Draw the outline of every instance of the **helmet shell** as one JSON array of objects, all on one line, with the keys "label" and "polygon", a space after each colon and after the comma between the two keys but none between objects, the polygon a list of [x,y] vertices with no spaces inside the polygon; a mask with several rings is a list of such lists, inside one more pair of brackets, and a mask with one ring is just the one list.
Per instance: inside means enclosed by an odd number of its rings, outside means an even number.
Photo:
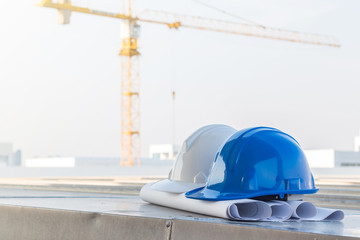
[{"label": "helmet shell", "polygon": [[152,189],[163,191],[177,193],[186,192],[193,189],[205,186],[217,152],[219,148],[227,138],[228,138],[237,131],[230,126],[219,124],[213,124],[202,127],[189,136],[183,143],[181,150],[178,154],[168,178],[169,179],[162,180],[152,185]]},{"label": "helmet shell", "polygon": [[265,127],[257,127],[242,130],[237,132],[230,137],[218,151],[212,170],[207,183],[204,188],[194,190],[186,193],[187,198],[207,200],[225,200],[249,198],[272,195],[295,194],[310,194],[318,191],[314,184],[314,180],[305,156],[298,142],[293,138],[287,134],[277,129]]}]

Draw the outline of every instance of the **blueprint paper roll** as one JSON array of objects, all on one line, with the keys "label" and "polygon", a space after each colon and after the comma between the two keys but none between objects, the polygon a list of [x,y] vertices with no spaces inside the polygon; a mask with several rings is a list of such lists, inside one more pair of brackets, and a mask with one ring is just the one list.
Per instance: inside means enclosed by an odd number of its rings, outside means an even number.
[{"label": "blueprint paper roll", "polygon": [[290,205],[287,203],[283,201],[268,201],[270,202],[266,202],[271,208],[272,212],[271,217],[267,219],[270,221],[284,221],[289,219],[292,215],[293,211]]},{"label": "blueprint paper roll", "polygon": [[316,216],[313,217],[308,219],[304,219],[304,220],[311,221],[339,221],[343,220],[344,216],[344,212],[340,210],[326,208],[316,207],[317,211],[317,212]]},{"label": "blueprint paper roll", "polygon": [[304,219],[308,219],[316,216],[317,212],[317,210],[315,206],[312,203],[304,201],[289,201],[287,202],[293,210],[292,217],[293,218],[301,220]]},{"label": "blueprint paper roll", "polygon": [[212,216],[235,220],[256,221],[269,218],[271,217],[271,207],[266,203],[261,201],[249,199],[245,199],[226,201],[207,201],[190,199],[185,197],[185,193],[172,193],[155,190],[151,188],[152,182],[142,187],[140,194],[141,199],[147,202],[168,207]]},{"label": "blueprint paper roll", "polygon": [[246,199],[219,201],[209,201],[190,199],[185,197],[185,193],[175,193],[160,191],[151,188],[152,183],[147,184],[141,189],[140,196],[144,201],[155,204],[168,207],[201,214],[233,220],[252,221],[272,221],[276,222],[281,221],[341,221],[344,217],[344,211],[324,208],[315,207],[312,203],[304,201],[270,201],[266,202],[252,199]]},{"label": "blueprint paper roll", "polygon": [[229,201],[224,202],[229,205],[228,208],[228,215],[229,219],[238,220],[259,220],[264,219],[265,216],[271,216],[271,209],[267,203],[259,201],[258,202],[254,202],[249,199],[242,199],[246,201],[227,202]]},{"label": "blueprint paper roll", "polygon": [[312,203],[303,201],[289,201],[288,203],[293,209],[292,219],[294,220],[303,221],[339,221],[343,220],[344,216],[344,212],[340,210],[333,209],[327,208],[315,207]]}]

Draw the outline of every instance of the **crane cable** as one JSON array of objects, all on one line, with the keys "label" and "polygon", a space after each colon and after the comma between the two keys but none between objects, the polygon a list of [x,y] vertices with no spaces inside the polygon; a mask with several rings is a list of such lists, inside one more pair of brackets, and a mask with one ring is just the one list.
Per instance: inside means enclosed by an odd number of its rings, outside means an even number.
[{"label": "crane cable", "polygon": [[252,24],[263,28],[266,28],[266,26],[259,24],[253,21],[242,17],[232,13],[226,11],[216,7],[203,2],[198,0],[192,0],[192,1],[197,3],[206,7],[217,11],[230,16]]}]

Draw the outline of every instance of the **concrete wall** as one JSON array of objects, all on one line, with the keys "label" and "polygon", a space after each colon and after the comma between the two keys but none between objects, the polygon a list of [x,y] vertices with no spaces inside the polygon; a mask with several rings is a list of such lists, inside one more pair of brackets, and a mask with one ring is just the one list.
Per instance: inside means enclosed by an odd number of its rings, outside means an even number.
[{"label": "concrete wall", "polygon": [[[87,168],[96,167],[101,167],[105,168],[110,167],[120,167],[120,158],[102,157],[45,157],[41,158],[30,158],[25,160],[23,165],[24,167],[41,168],[72,168],[72,167],[76,168],[89,167]],[[159,168],[166,167],[171,167],[173,164],[173,160],[158,160],[147,158],[141,158],[141,167],[154,167]],[[168,170],[164,173],[167,174]]]},{"label": "concrete wall", "polygon": [[320,150],[305,150],[304,152],[308,161],[310,168],[331,168],[335,167],[335,150],[331,149],[322,149]]},{"label": "concrete wall", "polygon": [[149,158],[151,158],[159,160],[171,160],[175,159],[179,148],[171,144],[161,144],[157,145],[150,145],[149,150]]},{"label": "concrete wall", "polygon": [[318,150],[306,150],[304,151],[308,161],[310,168],[324,168],[345,167],[360,167],[360,152],[346,151],[339,151],[331,149],[322,149]]},{"label": "concrete wall", "polygon": [[30,158],[25,160],[24,166],[27,167],[71,167],[75,167],[75,158],[73,157],[49,157],[47,158]]},{"label": "concrete wall", "polygon": [[98,166],[109,166],[107,167],[114,166],[120,166],[120,158],[98,157],[76,157],[75,162],[75,166],[78,167]]}]

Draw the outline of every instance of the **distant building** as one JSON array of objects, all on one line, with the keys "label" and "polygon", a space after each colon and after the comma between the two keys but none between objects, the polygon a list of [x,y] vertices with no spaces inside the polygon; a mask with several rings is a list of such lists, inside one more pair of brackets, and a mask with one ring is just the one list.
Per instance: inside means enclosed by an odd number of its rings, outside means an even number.
[{"label": "distant building", "polygon": [[354,151],[355,151],[359,152],[360,150],[360,132],[358,137],[357,135],[354,140]]},{"label": "distant building", "polygon": [[304,151],[308,161],[310,168],[324,168],[345,167],[360,167],[360,151],[356,152],[350,151],[339,151],[332,149],[318,149],[316,150],[306,150]]},{"label": "distant building", "polygon": [[18,150],[14,152],[13,155],[12,160],[12,164],[10,165],[15,166],[21,166],[22,164],[22,154],[21,150]]},{"label": "distant building", "polygon": [[13,152],[13,144],[11,143],[0,143],[0,167],[3,166],[21,166],[21,150],[17,150],[16,152]]},{"label": "distant building", "polygon": [[179,150],[179,146],[175,146],[171,144],[160,144],[158,145],[150,145],[149,150],[149,158],[155,159],[158,160],[171,160],[175,159],[177,154]]},{"label": "distant building", "polygon": [[12,161],[13,153],[13,144],[11,143],[0,143],[0,166],[7,166],[11,165]]}]

